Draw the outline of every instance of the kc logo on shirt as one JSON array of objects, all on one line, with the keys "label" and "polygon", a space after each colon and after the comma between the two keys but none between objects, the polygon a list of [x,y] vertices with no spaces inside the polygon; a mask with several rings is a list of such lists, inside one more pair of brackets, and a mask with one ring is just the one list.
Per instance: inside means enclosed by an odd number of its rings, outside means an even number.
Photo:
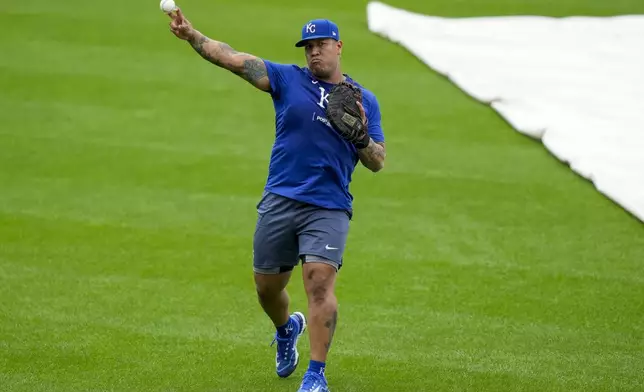
[{"label": "kc logo on shirt", "polygon": [[320,94],[320,100],[318,103],[318,105],[322,108],[326,108],[325,103],[328,104],[328,99],[329,93],[327,93],[323,87],[319,86]]}]

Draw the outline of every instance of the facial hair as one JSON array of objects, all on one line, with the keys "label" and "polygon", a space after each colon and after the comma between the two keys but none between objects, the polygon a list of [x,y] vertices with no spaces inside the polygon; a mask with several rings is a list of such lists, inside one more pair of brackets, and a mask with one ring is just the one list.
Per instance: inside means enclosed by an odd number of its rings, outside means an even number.
[{"label": "facial hair", "polygon": [[315,63],[317,64],[312,64],[310,67],[311,71],[316,77],[321,78],[326,78],[330,77],[333,73],[333,71],[330,66],[324,63]]}]

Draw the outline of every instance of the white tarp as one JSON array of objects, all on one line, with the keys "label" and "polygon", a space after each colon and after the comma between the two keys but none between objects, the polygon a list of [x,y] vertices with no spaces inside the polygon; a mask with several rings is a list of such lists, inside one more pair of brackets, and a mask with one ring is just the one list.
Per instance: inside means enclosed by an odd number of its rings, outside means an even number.
[{"label": "white tarp", "polygon": [[596,188],[644,222],[644,15],[628,15],[613,17],[580,17],[554,18],[535,16],[452,18],[431,17],[399,9],[377,2],[367,5],[368,26],[371,31],[403,46],[431,68],[444,75],[477,100],[488,103],[518,131],[540,140],[549,151],[560,160],[568,163],[574,171],[593,182]]}]

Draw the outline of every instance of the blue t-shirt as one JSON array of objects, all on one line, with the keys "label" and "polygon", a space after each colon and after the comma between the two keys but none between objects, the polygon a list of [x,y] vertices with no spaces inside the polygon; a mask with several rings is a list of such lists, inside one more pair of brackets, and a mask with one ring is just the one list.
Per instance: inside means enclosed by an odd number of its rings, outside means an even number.
[{"label": "blue t-shirt", "polygon": [[[349,190],[352,174],[359,160],[356,148],[350,143],[344,140],[331,126],[325,115],[328,95],[333,85],[316,79],[308,68],[303,68],[296,65],[286,65],[264,60],[267,68],[276,117],[275,118],[276,133],[270,161],[266,190],[296,200],[325,208],[351,211],[353,198]],[[384,142],[379,105],[376,96],[346,75],[348,81],[361,88],[363,95],[363,104],[368,121],[368,133],[375,142]]]}]

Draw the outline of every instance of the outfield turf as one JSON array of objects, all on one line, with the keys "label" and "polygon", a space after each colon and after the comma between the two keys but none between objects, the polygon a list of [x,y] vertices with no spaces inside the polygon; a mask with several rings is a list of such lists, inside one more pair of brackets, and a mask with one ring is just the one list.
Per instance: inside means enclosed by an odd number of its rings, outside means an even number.
[{"label": "outfield turf", "polygon": [[[68,1],[24,0],[0,3],[0,255],[0,391],[296,391],[308,357],[308,338],[300,343],[304,362],[291,379],[279,381],[274,374],[273,329],[257,304],[251,272],[251,248],[255,211],[265,178],[273,134],[273,113],[270,98],[231,74],[211,66],[171,34],[156,1]],[[547,153],[542,145],[515,132],[487,106],[479,105],[402,49],[367,32],[364,1],[224,1],[184,0],[180,4],[198,29],[241,50],[282,62],[304,62],[303,53],[293,47],[301,25],[310,18],[329,17],[338,21],[345,43],[344,70],[378,94],[388,145],[387,169],[375,175],[360,167],[352,183],[356,212],[338,288],[341,313],[327,372],[333,391],[644,391],[644,226]],[[390,2],[417,11],[447,16],[527,14],[550,15],[644,13],[641,0],[439,0]],[[298,267],[290,291],[294,309],[306,309]]]}]

